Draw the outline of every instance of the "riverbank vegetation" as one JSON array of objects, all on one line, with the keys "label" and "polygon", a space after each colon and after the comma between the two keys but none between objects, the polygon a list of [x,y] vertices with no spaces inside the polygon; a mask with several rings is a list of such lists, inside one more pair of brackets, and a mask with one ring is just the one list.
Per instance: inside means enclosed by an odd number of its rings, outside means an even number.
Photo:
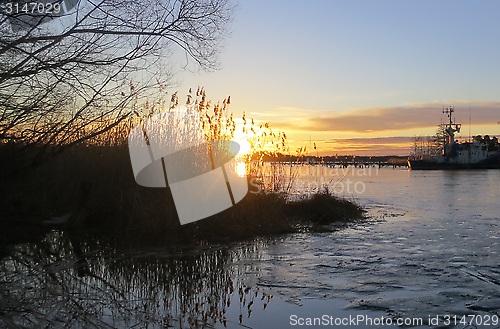
[{"label": "riverbank vegetation", "polygon": [[[219,104],[212,105],[207,99],[203,89],[199,89],[181,106],[194,109],[199,115],[207,139],[234,139],[237,135],[249,142],[250,147],[240,160],[246,164],[250,190],[246,197],[234,206],[211,217],[197,222],[181,226],[179,222],[171,194],[168,189],[142,187],[135,182],[127,142],[127,136],[131,129],[153,115],[181,107],[175,93],[168,104],[162,100],[143,104],[134,116],[102,134],[68,149],[42,164],[20,172],[14,169],[30,167],[25,163],[16,163],[16,161],[29,161],[29,157],[17,158],[17,154],[23,150],[23,145],[13,142],[0,144],[0,155],[2,159],[2,208],[5,228],[23,225],[23,230],[27,227],[54,226],[76,228],[87,227],[131,238],[145,239],[170,237],[184,239],[240,238],[310,229],[315,226],[361,218],[363,213],[358,205],[335,196],[326,189],[318,188],[317,194],[291,199],[290,194],[293,184],[294,174],[286,164],[274,164],[265,176],[262,169],[267,164],[261,160],[263,155],[271,155],[288,151],[286,136],[283,132],[274,133],[269,123],[258,124],[244,116],[238,119],[229,111],[230,97]],[[255,153],[262,157],[256,159]]]}]

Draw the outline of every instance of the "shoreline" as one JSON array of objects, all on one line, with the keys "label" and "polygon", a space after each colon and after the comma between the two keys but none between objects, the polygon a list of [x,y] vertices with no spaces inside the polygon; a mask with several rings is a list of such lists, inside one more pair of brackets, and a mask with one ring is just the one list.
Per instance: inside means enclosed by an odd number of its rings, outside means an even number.
[{"label": "shoreline", "polygon": [[285,192],[270,192],[265,189],[259,194],[252,190],[236,205],[215,215],[197,222],[181,226],[178,219],[172,197],[165,189],[141,187],[134,180],[126,145],[97,147],[81,145],[68,150],[33,170],[25,171],[22,176],[6,178],[0,188],[4,197],[1,203],[3,211],[2,230],[2,241],[23,241],[39,237],[52,229],[67,229],[76,230],[89,228],[130,239],[149,240],[159,236],[184,237],[181,239],[235,239],[300,231],[331,223],[363,219],[363,210],[355,203],[337,196],[327,190],[318,192],[307,197],[291,201]]}]

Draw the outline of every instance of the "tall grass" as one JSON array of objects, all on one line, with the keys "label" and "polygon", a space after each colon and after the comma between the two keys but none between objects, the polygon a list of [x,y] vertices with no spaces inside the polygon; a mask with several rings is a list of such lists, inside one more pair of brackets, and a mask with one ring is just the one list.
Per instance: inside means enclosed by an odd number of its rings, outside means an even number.
[{"label": "tall grass", "polygon": [[[194,93],[189,92],[186,103],[180,106],[177,94],[171,95],[169,100],[161,99],[136,106],[133,116],[101,135],[73,147],[36,169],[25,172],[14,180],[9,181],[5,178],[1,188],[4,197],[1,202],[4,215],[11,218],[34,217],[40,221],[66,213],[77,212],[82,214],[70,224],[77,226],[90,226],[105,230],[117,231],[137,237],[166,236],[179,236],[189,238],[200,238],[218,236],[237,237],[291,231],[305,221],[325,222],[358,217],[362,214],[358,206],[339,199],[329,193],[323,193],[306,201],[290,202],[289,196],[297,175],[297,168],[285,162],[276,162],[269,166],[264,163],[264,156],[290,154],[286,134],[282,131],[275,133],[268,122],[260,123],[246,117],[244,113],[241,118],[236,118],[230,110],[231,98],[227,98],[221,102],[213,104],[207,100],[206,93],[201,87]],[[260,184],[258,193],[250,193],[235,206],[207,219],[180,227],[171,195],[166,189],[142,187],[135,183],[127,145],[127,138],[131,129],[158,113],[181,108],[197,112],[206,141],[226,139],[247,140],[253,152],[245,154],[240,160],[245,162],[249,179]],[[304,150],[296,150],[299,159]],[[0,155],[6,149],[4,144],[0,149]]]}]

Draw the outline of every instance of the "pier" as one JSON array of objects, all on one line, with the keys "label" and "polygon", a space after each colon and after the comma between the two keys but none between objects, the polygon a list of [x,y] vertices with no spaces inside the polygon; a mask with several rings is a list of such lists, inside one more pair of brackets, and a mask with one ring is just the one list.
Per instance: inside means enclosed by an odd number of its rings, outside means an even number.
[{"label": "pier", "polygon": [[361,168],[376,167],[380,168],[385,167],[399,168],[404,167],[408,167],[407,157],[399,156],[380,156],[374,157],[352,156],[331,156],[319,157],[313,156],[299,157],[282,156],[278,157],[269,157],[264,159],[265,162],[276,163],[278,162],[283,163],[287,163],[291,165],[312,165],[310,166],[322,165],[331,168],[346,168],[350,166],[357,168]]}]

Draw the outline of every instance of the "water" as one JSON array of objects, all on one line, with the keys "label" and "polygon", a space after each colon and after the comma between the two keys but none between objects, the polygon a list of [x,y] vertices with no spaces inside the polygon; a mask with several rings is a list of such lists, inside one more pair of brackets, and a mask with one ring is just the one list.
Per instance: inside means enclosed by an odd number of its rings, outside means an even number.
[{"label": "water", "polygon": [[0,327],[55,327],[137,327],[280,328],[297,327],[301,324],[334,325],[343,322],[353,328],[381,328],[390,323],[397,327],[397,321],[403,321],[410,327],[499,328],[500,298],[499,215],[500,171],[411,172],[397,169],[351,169],[344,172],[329,170],[318,175],[303,175],[298,178],[298,188],[305,190],[317,184],[328,183],[331,189],[359,202],[368,210],[369,220],[334,232],[290,234],[235,243],[153,248],[136,248],[63,232],[53,232],[40,242],[15,246],[0,263]]}]

